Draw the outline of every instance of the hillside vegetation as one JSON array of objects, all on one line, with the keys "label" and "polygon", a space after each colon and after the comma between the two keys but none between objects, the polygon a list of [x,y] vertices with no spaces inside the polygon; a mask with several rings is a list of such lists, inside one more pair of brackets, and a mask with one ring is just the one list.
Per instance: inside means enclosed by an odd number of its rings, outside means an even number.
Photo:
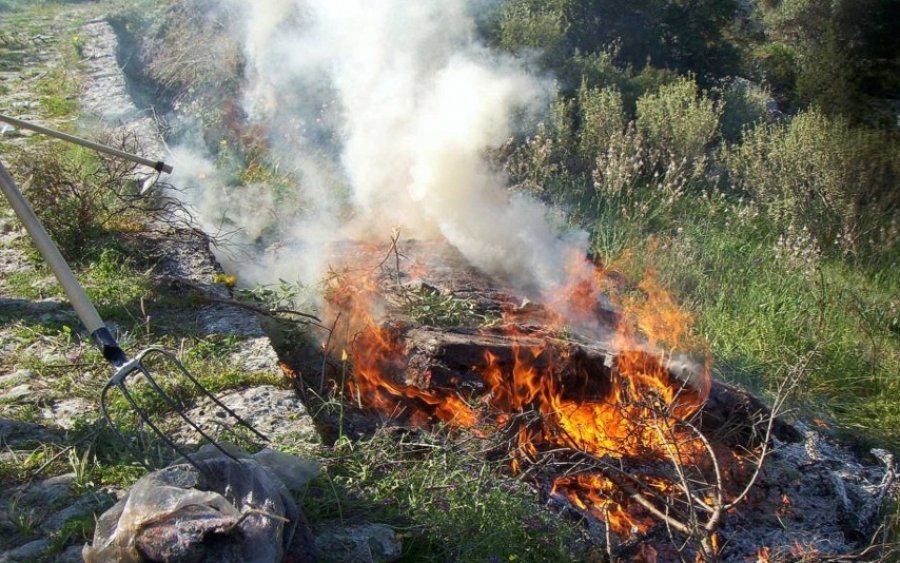
[{"label": "hillside vegetation", "polygon": [[717,375],[768,390],[802,354],[815,350],[815,375],[803,392],[804,405],[840,426],[862,429],[862,435],[896,444],[900,424],[900,403],[893,398],[900,389],[900,279],[898,272],[900,150],[896,127],[896,109],[885,96],[897,92],[898,39],[887,37],[886,23],[898,8],[891,2],[766,1],[742,7],[728,0],[615,2],[510,0],[504,4],[490,35],[498,45],[515,52],[537,47],[546,68],[560,68],[564,87],[543,130],[517,144],[505,166],[517,184],[569,210],[592,234],[595,249],[607,264],[629,270],[652,269],[696,317],[698,330],[707,338],[717,359]]}]

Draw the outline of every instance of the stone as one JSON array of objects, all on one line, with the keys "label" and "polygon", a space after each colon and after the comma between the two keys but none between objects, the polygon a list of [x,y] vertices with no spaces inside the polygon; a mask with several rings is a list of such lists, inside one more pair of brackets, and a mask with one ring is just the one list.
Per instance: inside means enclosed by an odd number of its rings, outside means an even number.
[{"label": "stone", "polygon": [[38,559],[51,549],[51,541],[46,538],[42,538],[30,542],[16,548],[8,551],[0,555],[0,563],[30,563]]},{"label": "stone", "polygon": [[42,416],[61,428],[68,430],[74,427],[75,423],[86,414],[92,413],[96,413],[98,405],[97,401],[92,401],[79,397],[76,397],[57,401],[42,409]]},{"label": "stone", "polygon": [[88,493],[77,499],[74,503],[59,511],[47,517],[42,523],[40,527],[42,532],[48,535],[51,535],[61,530],[67,521],[78,519],[91,515],[98,514],[112,506],[114,503],[114,498],[110,495],[104,492],[98,493]]},{"label": "stone", "polygon": [[82,563],[82,545],[71,545],[56,557],[56,563]]},{"label": "stone", "polygon": [[27,383],[16,385],[16,386],[0,394],[0,403],[15,403],[20,402],[24,399],[32,397],[33,393],[33,388]]},{"label": "stone", "polygon": [[73,472],[60,475],[48,478],[27,488],[22,497],[22,502],[26,502],[32,506],[41,505],[48,506],[52,506],[56,505],[71,495],[76,476]]},{"label": "stone", "polygon": [[[318,443],[318,434],[313,421],[302,402],[292,390],[281,389],[270,385],[260,385],[248,389],[227,391],[218,395],[219,400],[268,438],[277,441],[279,436],[288,435],[300,436],[312,443]],[[240,425],[206,398],[186,413],[188,417],[207,429],[221,428],[223,423],[236,428]],[[200,441],[195,431],[185,423],[175,434],[176,439],[189,443]]]},{"label": "stone", "polygon": [[264,336],[256,315],[238,307],[221,304],[206,307],[198,317],[198,323],[203,334],[232,334],[240,336],[257,337]]},{"label": "stone", "polygon": [[[0,444],[9,445],[16,445],[29,442],[57,443],[61,441],[60,437],[48,429],[38,424],[33,423],[10,420],[0,417]],[[0,452],[1,457],[11,452]],[[0,457],[1,460],[6,458]]]},{"label": "stone", "polygon": [[317,554],[323,561],[328,561],[352,563],[386,563],[398,560],[402,553],[402,544],[393,529],[386,525],[369,523],[355,526],[339,527],[318,534],[315,539]]},{"label": "stone", "polygon": [[25,369],[19,369],[6,375],[0,376],[0,387],[4,387],[21,384],[33,378],[34,374],[31,370]]},{"label": "stone", "polygon": [[239,351],[232,354],[229,361],[234,365],[239,366],[246,371],[251,372],[261,372],[265,371],[278,372],[279,359],[268,338],[264,337],[259,337],[243,341],[239,345]]}]

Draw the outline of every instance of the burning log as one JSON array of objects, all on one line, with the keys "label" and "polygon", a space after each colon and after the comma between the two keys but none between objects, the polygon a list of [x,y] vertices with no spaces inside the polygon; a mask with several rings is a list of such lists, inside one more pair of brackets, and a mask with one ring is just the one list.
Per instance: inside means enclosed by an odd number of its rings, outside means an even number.
[{"label": "burning log", "polygon": [[[498,367],[505,372],[513,371],[518,350],[540,348],[546,351],[534,361],[534,369],[547,370],[552,363],[565,380],[562,393],[564,399],[578,401],[601,400],[609,394],[618,353],[610,346],[567,339],[518,326],[511,334],[509,330],[488,330],[442,329],[431,327],[406,327],[398,330],[404,344],[405,367],[393,372],[398,383],[424,389],[443,389],[477,396],[489,392],[482,376],[486,354],[493,356]],[[713,381],[708,395],[698,416],[698,428],[703,432],[732,447],[756,448],[765,433],[765,427],[771,411],[761,401],[744,389],[718,381]],[[800,442],[804,437],[794,427],[780,419],[776,419],[772,435],[783,442]],[[685,363],[669,366],[674,379],[690,386],[693,380]],[[645,361],[656,361],[649,357]]]},{"label": "burning log", "polygon": [[[718,534],[727,534],[736,558],[756,553],[761,545],[780,546],[794,543],[786,523],[794,514],[775,514],[781,535],[777,541],[755,539],[746,545],[733,539],[743,515],[768,522],[769,492],[787,481],[802,492],[794,504],[804,504],[802,496],[822,483],[839,483],[858,492],[866,485],[835,478],[825,464],[810,472],[808,463],[781,459],[782,451],[801,451],[809,436],[774,416],[787,394],[778,397],[774,413],[747,391],[711,380],[709,358],[694,359],[682,351],[689,319],[651,279],[638,284],[644,303],[625,303],[622,311],[611,308],[602,293],[620,283],[588,264],[575,267],[571,282],[537,304],[470,268],[447,246],[413,242],[401,253],[394,239],[389,255],[367,263],[356,251],[353,263],[364,265],[336,273],[329,297],[330,317],[344,324],[331,333],[348,336],[327,341],[351,362],[352,372],[345,389],[354,404],[371,408],[398,421],[419,426],[441,423],[493,440],[510,457],[512,472],[525,473],[550,497],[581,514],[602,521],[620,538],[638,537],[675,546],[674,532],[683,537],[678,556],[712,561],[724,552]],[[483,322],[476,326],[428,326],[411,312],[423,295],[464,300]],[[835,507],[848,506],[850,496],[831,484],[835,492],[814,517],[798,512],[790,523],[814,539],[815,546],[834,545],[835,534],[847,533],[847,523],[834,521]],[[802,364],[787,385],[797,386],[804,371]],[[775,510],[782,510],[786,492],[780,491]],[[405,271],[401,261],[413,262]]]}]

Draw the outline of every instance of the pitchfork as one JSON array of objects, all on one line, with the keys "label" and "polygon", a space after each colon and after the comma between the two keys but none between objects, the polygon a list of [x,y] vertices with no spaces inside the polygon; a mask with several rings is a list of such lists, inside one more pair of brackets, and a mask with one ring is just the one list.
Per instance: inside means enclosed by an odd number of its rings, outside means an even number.
[{"label": "pitchfork", "polygon": [[[102,390],[100,399],[102,415],[113,431],[142,464],[148,465],[134,449],[114,422],[109,412],[108,395],[113,388],[118,389],[138,416],[161,440],[198,469],[202,470],[151,418],[130,393],[127,384],[129,378],[142,375],[153,390],[171,410],[226,456],[237,459],[187,415],[182,407],[154,378],[147,364],[157,359],[167,365],[177,375],[189,381],[206,397],[263,441],[269,441],[266,437],[217,398],[196,379],[173,354],[159,347],[150,347],[140,352],[132,359],[127,356],[101,318],[64,259],[2,163],[0,161],[0,187],[37,247],[65,291],[75,311],[106,359],[115,369],[115,373]],[[135,162],[151,166],[159,172],[172,172],[172,167],[162,162],[154,162],[132,154],[69,135],[0,115],[0,120],[5,121]]]}]

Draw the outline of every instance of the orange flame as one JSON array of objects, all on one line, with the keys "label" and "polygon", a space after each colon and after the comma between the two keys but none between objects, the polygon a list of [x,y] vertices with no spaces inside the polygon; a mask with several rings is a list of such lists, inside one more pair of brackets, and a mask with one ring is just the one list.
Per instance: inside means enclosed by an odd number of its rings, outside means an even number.
[{"label": "orange flame", "polygon": [[[475,366],[489,392],[479,399],[461,397],[458,390],[438,387],[420,388],[406,383],[406,351],[398,328],[382,325],[379,316],[386,306],[378,288],[377,267],[335,275],[327,297],[331,318],[344,318],[335,344],[348,349],[353,371],[345,386],[352,400],[392,417],[402,415],[411,423],[422,425],[438,421],[459,428],[477,428],[477,433],[516,424],[512,468],[517,473],[538,457],[541,448],[566,447],[601,458],[639,456],[653,460],[694,463],[705,453],[704,445],[677,423],[697,411],[709,392],[709,360],[694,365],[676,355],[684,347],[698,348],[690,335],[691,316],[681,310],[650,273],[637,287],[639,296],[617,297],[620,312],[612,343],[619,353],[602,374],[568,362],[565,344],[532,344],[537,340],[514,324],[492,329],[521,344],[513,347],[512,358],[502,358],[494,351],[486,350],[482,365]],[[621,283],[611,281],[604,271],[581,262],[571,264],[570,282],[545,301],[541,322],[559,332],[572,325],[582,332],[600,337],[605,328],[598,318],[602,296],[610,292],[616,297]],[[576,506],[608,522],[615,532],[624,536],[651,528],[653,521],[645,509],[630,500],[611,480],[596,472],[556,478],[551,492],[565,496]],[[671,484],[643,476],[644,484],[666,493]],[[537,421],[520,422],[516,415],[529,412],[538,414]],[[689,377],[676,377],[673,372],[679,361]],[[420,264],[414,265],[416,276],[427,276]]]}]

